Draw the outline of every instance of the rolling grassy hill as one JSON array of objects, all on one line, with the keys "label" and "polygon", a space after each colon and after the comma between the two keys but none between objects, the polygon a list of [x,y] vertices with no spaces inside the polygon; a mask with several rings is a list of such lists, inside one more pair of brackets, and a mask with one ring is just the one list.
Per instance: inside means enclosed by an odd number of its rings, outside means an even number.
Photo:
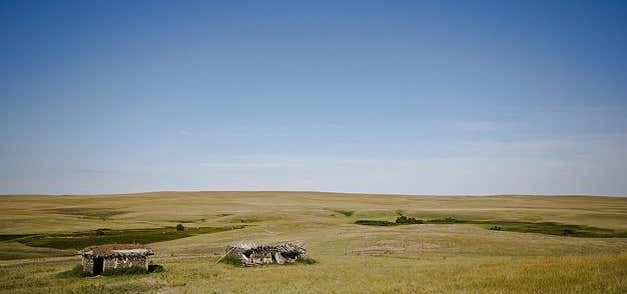
[{"label": "rolling grassy hill", "polygon": [[[565,293],[627,293],[627,240],[621,233],[627,231],[627,198],[576,196],[525,196],[443,197],[295,192],[158,192],[126,195],[70,196],[0,196],[0,293],[118,293],[122,292],[197,293],[422,293],[444,292],[485,293]],[[99,229],[115,233],[125,240],[147,231],[146,239],[157,253],[152,261],[163,266],[166,271],[142,276],[123,276],[92,278],[60,277],[59,273],[69,270],[80,261],[74,254],[76,250],[67,242],[79,237],[83,245],[92,241],[89,233]],[[240,268],[225,264],[216,264],[227,244],[242,240],[268,241],[295,240],[304,242],[317,263],[312,265],[268,266],[256,268]],[[426,220],[453,218],[464,222],[427,222],[423,224],[390,226],[371,226],[355,224],[357,220],[394,221],[400,214]],[[617,234],[596,239],[590,235],[562,235],[564,228],[592,230],[596,234]],[[179,223],[196,233],[182,234],[168,231]],[[501,224],[506,230],[487,230],[493,224]],[[157,237],[164,229],[168,238]]]}]

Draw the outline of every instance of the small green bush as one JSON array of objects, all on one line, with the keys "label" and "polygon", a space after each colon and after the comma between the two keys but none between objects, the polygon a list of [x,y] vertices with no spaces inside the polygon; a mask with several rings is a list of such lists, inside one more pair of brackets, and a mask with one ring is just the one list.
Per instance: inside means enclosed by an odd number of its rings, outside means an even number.
[{"label": "small green bush", "polygon": [[300,258],[296,260],[296,263],[307,264],[314,264],[318,262],[314,259],[309,257],[304,257],[306,258]]},{"label": "small green bush", "polygon": [[150,266],[149,264],[148,271],[150,273],[157,273],[164,272],[165,270],[163,266],[159,265],[155,265],[151,264]]},{"label": "small green bush", "polygon": [[105,235],[111,232],[110,231],[109,229],[97,229],[96,231],[95,229],[95,233],[98,237],[99,236]]},{"label": "small green bush", "polygon": [[176,230],[179,231],[185,231],[185,227],[183,225],[179,223],[179,224],[176,225]]},{"label": "small green bush", "polygon": [[32,236],[33,235],[21,234],[23,235],[15,234],[0,234],[0,242],[2,241],[6,241],[10,240],[19,239],[19,238]]},{"label": "small green bush", "polygon": [[573,229],[571,229],[565,228],[567,229],[563,229],[563,235],[572,235],[576,233]]}]

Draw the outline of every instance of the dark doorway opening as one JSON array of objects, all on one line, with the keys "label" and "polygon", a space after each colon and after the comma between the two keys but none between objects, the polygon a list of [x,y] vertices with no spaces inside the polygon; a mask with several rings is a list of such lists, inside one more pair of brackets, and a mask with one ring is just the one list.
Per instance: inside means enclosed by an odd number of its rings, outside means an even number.
[{"label": "dark doorway opening", "polygon": [[95,275],[99,275],[103,272],[104,264],[104,258],[100,257],[101,258],[96,258],[94,259],[93,268],[93,274]]}]

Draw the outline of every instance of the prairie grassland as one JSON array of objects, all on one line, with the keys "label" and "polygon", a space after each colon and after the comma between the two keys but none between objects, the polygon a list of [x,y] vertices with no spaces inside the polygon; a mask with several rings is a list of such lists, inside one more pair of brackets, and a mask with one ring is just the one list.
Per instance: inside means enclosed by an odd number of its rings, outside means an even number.
[{"label": "prairie grassland", "polygon": [[[160,192],[127,195],[77,196],[0,196],[0,234],[68,233],[103,228],[119,230],[173,226],[181,222],[187,227],[216,227],[246,225],[243,229],[217,232],[150,244],[157,254],[152,261],[165,267],[164,272],[145,275],[75,278],[59,277],[58,274],[72,269],[79,261],[72,250],[32,247],[12,240],[0,241],[0,292],[15,293],[236,293],[240,292],[269,293],[510,293],[627,293],[627,238],[584,238],[488,230],[476,224],[428,224],[385,227],[361,226],[353,223],[359,219],[393,220],[399,213],[419,218],[454,217],[463,219],[556,222],[627,231],[627,198],[568,196],[553,197],[535,196],[441,197],[290,192]],[[242,240],[268,242],[286,240],[302,240],[318,263],[311,265],[268,266],[257,268],[242,268],[216,263],[226,244]]]}]

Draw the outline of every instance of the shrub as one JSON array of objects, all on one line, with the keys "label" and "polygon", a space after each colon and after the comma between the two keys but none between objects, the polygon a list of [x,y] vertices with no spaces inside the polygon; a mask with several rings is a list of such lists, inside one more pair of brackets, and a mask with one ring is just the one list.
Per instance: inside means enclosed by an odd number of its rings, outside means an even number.
[{"label": "shrub", "polygon": [[453,217],[447,217],[443,220],[447,222],[453,223],[457,222],[457,219]]},{"label": "shrub", "polygon": [[185,231],[185,227],[183,225],[179,223],[179,224],[176,225],[176,230],[179,231]]},{"label": "shrub", "polygon": [[571,235],[576,233],[573,229],[565,228],[567,229],[563,229],[563,235]]},{"label": "shrub", "polygon": [[314,259],[309,257],[303,257],[305,258],[300,258],[296,260],[297,263],[308,264],[314,264],[318,262]]},{"label": "shrub", "polygon": [[465,221],[456,219],[457,218],[451,217],[448,217],[444,218],[438,218],[429,220],[428,223],[441,224],[448,224],[461,223],[465,223]]},{"label": "shrub", "polygon": [[150,266],[149,264],[148,271],[150,273],[157,273],[164,272],[165,270],[163,266],[159,265],[155,265],[151,264]]},{"label": "shrub", "polygon": [[422,224],[423,222],[422,220],[411,217],[407,217],[403,215],[402,215],[398,217],[395,222],[398,224]]}]

